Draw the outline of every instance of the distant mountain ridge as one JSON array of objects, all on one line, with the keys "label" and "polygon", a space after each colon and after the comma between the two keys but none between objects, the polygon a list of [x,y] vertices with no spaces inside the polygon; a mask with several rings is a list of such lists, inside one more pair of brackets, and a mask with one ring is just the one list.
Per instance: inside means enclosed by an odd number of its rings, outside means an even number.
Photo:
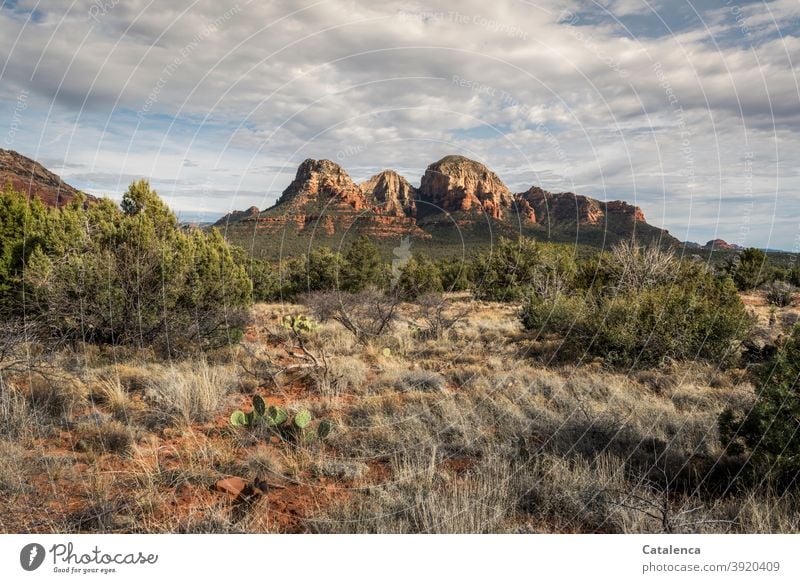
[{"label": "distant mountain ridge", "polygon": [[[77,189],[66,183],[58,176],[39,163],[13,150],[0,149],[0,190],[10,183],[14,189],[25,194],[30,198],[35,197],[41,199],[46,205],[57,207],[67,205],[80,193]],[[86,194],[87,200],[96,200],[91,196]]]},{"label": "distant mountain ridge", "polygon": [[274,239],[278,234],[286,248],[308,246],[314,239],[318,244],[339,245],[344,237],[365,234],[378,240],[409,236],[436,245],[489,244],[496,236],[521,234],[556,241],[604,245],[635,236],[643,242],[678,243],[666,230],[648,224],[641,209],[624,201],[605,202],[569,192],[553,193],[534,186],[521,193],[512,193],[499,176],[481,163],[459,155],[449,155],[428,166],[417,188],[394,170],[385,170],[357,185],[341,166],[332,161],[307,159],[299,166],[295,177],[273,206],[262,211],[255,208],[230,213],[215,223],[231,240],[254,249],[260,247],[258,239]]}]

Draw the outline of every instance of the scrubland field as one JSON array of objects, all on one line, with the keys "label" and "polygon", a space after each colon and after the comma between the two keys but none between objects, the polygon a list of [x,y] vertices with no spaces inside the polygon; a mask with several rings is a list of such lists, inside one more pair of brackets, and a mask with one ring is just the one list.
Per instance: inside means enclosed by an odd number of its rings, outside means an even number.
[{"label": "scrubland field", "polygon": [[[798,407],[798,312],[792,272],[770,272],[767,259],[753,249],[728,266],[716,266],[666,250],[629,244],[579,261],[562,248],[529,241],[507,241],[460,271],[416,256],[393,273],[367,241],[355,242],[346,254],[300,258],[287,265],[255,265],[213,233],[181,230],[145,185],[132,185],[120,212],[109,207],[47,212],[5,195],[5,245],[2,288],[7,316],[0,339],[0,524],[2,532],[533,533],[798,532]],[[36,247],[18,233],[43,232]],[[72,241],[44,236],[67,231]],[[63,220],[74,230],[52,227]]]},{"label": "scrubland field", "polygon": [[[718,434],[718,416],[726,407],[746,411],[754,401],[754,389],[743,370],[721,371],[709,364],[671,365],[629,373],[606,370],[600,361],[581,366],[547,365],[546,348],[518,323],[515,306],[471,301],[463,295],[447,298],[448,311],[468,314],[438,337],[419,340],[415,305],[402,305],[394,331],[363,346],[340,323],[322,324],[303,350],[282,323],[284,315],[308,312],[304,305],[259,304],[242,343],[196,358],[167,362],[140,351],[82,345],[62,351],[36,371],[3,375],[0,521],[7,532],[797,532],[796,494],[774,492],[765,484],[738,486],[744,460],[726,455]],[[304,409],[336,426],[326,439],[302,443],[283,438],[265,426],[234,428],[228,420],[233,409],[249,410],[253,393],[291,413]],[[233,476],[262,489],[240,494],[216,490],[217,481]],[[761,308],[764,299],[752,294],[747,302]]]}]

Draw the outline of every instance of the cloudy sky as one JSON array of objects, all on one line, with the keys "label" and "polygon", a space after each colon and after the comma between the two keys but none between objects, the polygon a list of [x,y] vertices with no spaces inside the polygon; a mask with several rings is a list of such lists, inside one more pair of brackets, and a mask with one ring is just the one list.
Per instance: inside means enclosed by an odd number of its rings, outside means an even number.
[{"label": "cloudy sky", "polygon": [[169,0],[0,0],[0,146],[35,158],[84,191],[118,198],[132,179],[146,176],[185,219],[215,218],[233,209],[271,206],[305,158],[327,158],[338,162],[358,181],[390,166],[417,184],[427,164],[453,152],[477,159],[494,169],[515,192],[536,184],[553,191],[574,191],[606,200],[622,199],[640,205],[651,223],[668,228],[678,239],[701,241],[719,237],[735,243],[800,251],[800,2],[796,0],[624,0],[377,2],[357,0]]}]

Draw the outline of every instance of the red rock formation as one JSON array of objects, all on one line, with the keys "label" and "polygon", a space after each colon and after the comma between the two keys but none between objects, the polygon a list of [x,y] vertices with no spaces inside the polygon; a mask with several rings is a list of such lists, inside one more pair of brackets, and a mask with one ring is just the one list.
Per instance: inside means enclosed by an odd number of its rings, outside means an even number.
[{"label": "red rock formation", "polygon": [[330,198],[336,199],[335,204],[343,203],[358,211],[368,205],[362,191],[352,180],[342,167],[329,160],[317,160],[307,159],[299,166],[295,178],[282,194],[276,205],[289,204],[294,206],[303,204],[312,200],[323,201]]},{"label": "red rock formation", "polygon": [[[64,182],[60,177],[46,169],[41,164],[14,151],[0,149],[0,189],[4,188],[8,182],[16,190],[25,194],[30,198],[38,196],[46,205],[56,207],[65,205],[72,201],[79,192],[78,190]],[[96,200],[94,196],[86,195],[88,200]]]},{"label": "red rock formation", "polygon": [[640,208],[621,201],[612,201],[607,203],[588,197],[568,192],[562,193],[552,193],[537,187],[533,187],[517,196],[518,204],[521,209],[526,202],[534,209],[537,223],[553,226],[561,224],[600,225],[607,216],[621,217],[644,222],[645,218]]},{"label": "red rock formation", "polygon": [[419,189],[415,189],[398,173],[387,169],[357,186],[340,166],[328,160],[307,160],[300,165],[295,178],[272,208],[259,213],[254,209],[230,215],[246,228],[241,232],[250,237],[253,229],[266,235],[279,232],[332,237],[355,232],[377,238],[411,235],[424,238],[450,237],[445,231],[453,228],[453,219],[447,213],[458,213],[456,221],[461,226],[485,221],[488,217],[512,226],[540,224],[559,232],[561,238],[579,233],[577,227],[591,227],[604,230],[612,237],[628,237],[636,231],[659,239],[669,235],[647,224],[640,208],[621,201],[602,202],[592,198],[571,193],[552,193],[535,186],[514,196],[499,178],[484,165],[460,156],[448,156],[426,168]]},{"label": "red rock formation", "polygon": [[614,213],[623,216],[627,216],[633,218],[635,221],[646,222],[645,216],[641,208],[622,201],[617,200],[606,203],[606,211],[609,213]]},{"label": "red rock formation", "polygon": [[494,219],[502,219],[513,206],[514,198],[504,183],[498,178],[496,174],[480,163],[461,156],[447,156],[428,167],[422,178],[418,198],[447,212],[484,212]]},{"label": "red rock formation", "polygon": [[214,226],[222,227],[248,219],[252,219],[257,218],[260,212],[258,208],[253,206],[244,211],[233,211],[224,216],[215,223]]},{"label": "red rock formation", "polygon": [[381,213],[400,217],[405,216],[416,216],[416,205],[415,200],[417,192],[406,179],[393,170],[385,170],[359,185],[367,198],[372,200]]},{"label": "red rock formation", "polygon": [[729,243],[724,240],[720,239],[715,239],[707,242],[703,247],[709,250],[739,250],[743,249],[741,246],[734,244]]},{"label": "red rock formation", "polygon": [[294,232],[330,236],[344,233],[351,229],[379,238],[408,234],[426,238],[430,236],[417,226],[413,217],[415,191],[406,180],[393,171],[382,172],[364,183],[363,187],[356,185],[345,171],[339,165],[327,160],[314,160],[308,159],[299,166],[296,176],[273,207],[260,213],[237,217],[239,222],[243,224],[255,222],[257,232],[272,233],[287,229]]},{"label": "red rock formation", "polygon": [[524,220],[530,223],[536,223],[537,221],[536,211],[529,201],[522,198],[518,198],[515,202],[515,206],[518,213]]}]

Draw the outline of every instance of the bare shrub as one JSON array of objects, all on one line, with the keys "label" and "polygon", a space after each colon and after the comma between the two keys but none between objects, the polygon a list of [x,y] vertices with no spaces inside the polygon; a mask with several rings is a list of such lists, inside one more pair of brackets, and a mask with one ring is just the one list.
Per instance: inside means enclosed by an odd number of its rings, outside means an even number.
[{"label": "bare shrub", "polygon": [[414,391],[429,392],[439,392],[443,391],[446,385],[446,380],[441,374],[431,371],[416,369],[409,370],[397,369],[389,369],[382,374],[372,386],[373,389],[382,390],[393,390],[399,392],[410,392]]},{"label": "bare shrub", "polygon": [[29,389],[29,398],[33,409],[41,412],[55,420],[65,420],[70,417],[74,410],[85,402],[86,392],[85,388],[78,379],[65,376],[61,376],[53,378],[36,375],[30,375],[28,379]]},{"label": "bare shrub", "polygon": [[18,319],[0,321],[0,373],[11,374],[17,372],[27,371],[30,367],[32,359],[31,347],[30,343],[34,334],[33,324],[24,322]]},{"label": "bare shrub", "polygon": [[316,388],[321,394],[331,396],[343,393],[356,393],[361,391],[367,379],[368,367],[362,360],[352,357],[332,357],[327,360],[327,367],[323,369],[319,368],[314,369],[311,374]]},{"label": "bare shrub", "polygon": [[249,455],[247,463],[250,470],[255,476],[280,476],[284,474],[286,470],[286,466],[285,462],[279,454],[272,449],[262,445],[258,447]]},{"label": "bare shrub", "polygon": [[430,293],[421,296],[416,300],[414,315],[415,319],[421,322],[418,335],[423,339],[428,338],[440,339],[459,322],[467,316],[470,307],[454,308],[442,294]]},{"label": "bare shrub", "polygon": [[338,322],[354,335],[360,343],[365,344],[370,340],[381,336],[389,332],[397,319],[397,314],[401,301],[399,293],[381,291],[373,288],[354,293],[332,292],[319,292],[303,295],[300,302],[309,307],[317,318],[321,321],[332,320]]},{"label": "bare shrub", "polygon": [[[797,492],[786,492],[782,496],[771,490],[747,492],[738,497],[724,501],[715,509],[717,514],[734,524],[736,532],[764,534],[785,533],[800,533],[800,515],[797,511],[800,500]],[[729,532],[731,527],[725,527],[725,522],[720,522],[716,532]]]},{"label": "bare shrub", "polygon": [[311,472],[316,476],[322,476],[334,478],[340,480],[353,481],[361,478],[369,472],[369,467],[365,463],[358,461],[352,461],[333,458],[323,458],[314,461],[311,465]]},{"label": "bare shrub", "polygon": [[613,504],[607,490],[625,486],[619,472],[621,460],[603,456],[591,461],[580,457],[572,460],[554,455],[544,454],[534,459],[520,478],[526,485],[520,504],[531,522],[549,524],[548,532],[624,532],[624,519],[619,513],[621,509]]},{"label": "bare shrub", "polygon": [[612,247],[609,268],[612,277],[621,291],[629,291],[636,292],[671,281],[677,272],[679,261],[672,250],[665,250],[653,245],[642,247],[635,241],[622,241]]},{"label": "bare shrub", "polygon": [[12,439],[17,439],[31,432],[33,428],[38,427],[38,421],[42,416],[34,411],[30,406],[30,402],[16,385],[0,376],[0,437]]},{"label": "bare shrub", "polygon": [[416,448],[402,453],[392,459],[393,481],[374,486],[343,503],[332,507],[323,515],[312,520],[312,528],[319,532],[399,533],[485,533],[503,530],[504,523],[517,507],[513,470],[506,460],[490,454],[480,467],[460,480],[448,479],[442,471],[442,458],[437,448]]},{"label": "bare shrub", "polygon": [[129,412],[131,405],[130,396],[119,378],[112,377],[110,378],[102,378],[98,380],[93,388],[92,395],[92,400],[105,404],[109,409],[114,417],[121,421],[127,420],[129,416]]}]

